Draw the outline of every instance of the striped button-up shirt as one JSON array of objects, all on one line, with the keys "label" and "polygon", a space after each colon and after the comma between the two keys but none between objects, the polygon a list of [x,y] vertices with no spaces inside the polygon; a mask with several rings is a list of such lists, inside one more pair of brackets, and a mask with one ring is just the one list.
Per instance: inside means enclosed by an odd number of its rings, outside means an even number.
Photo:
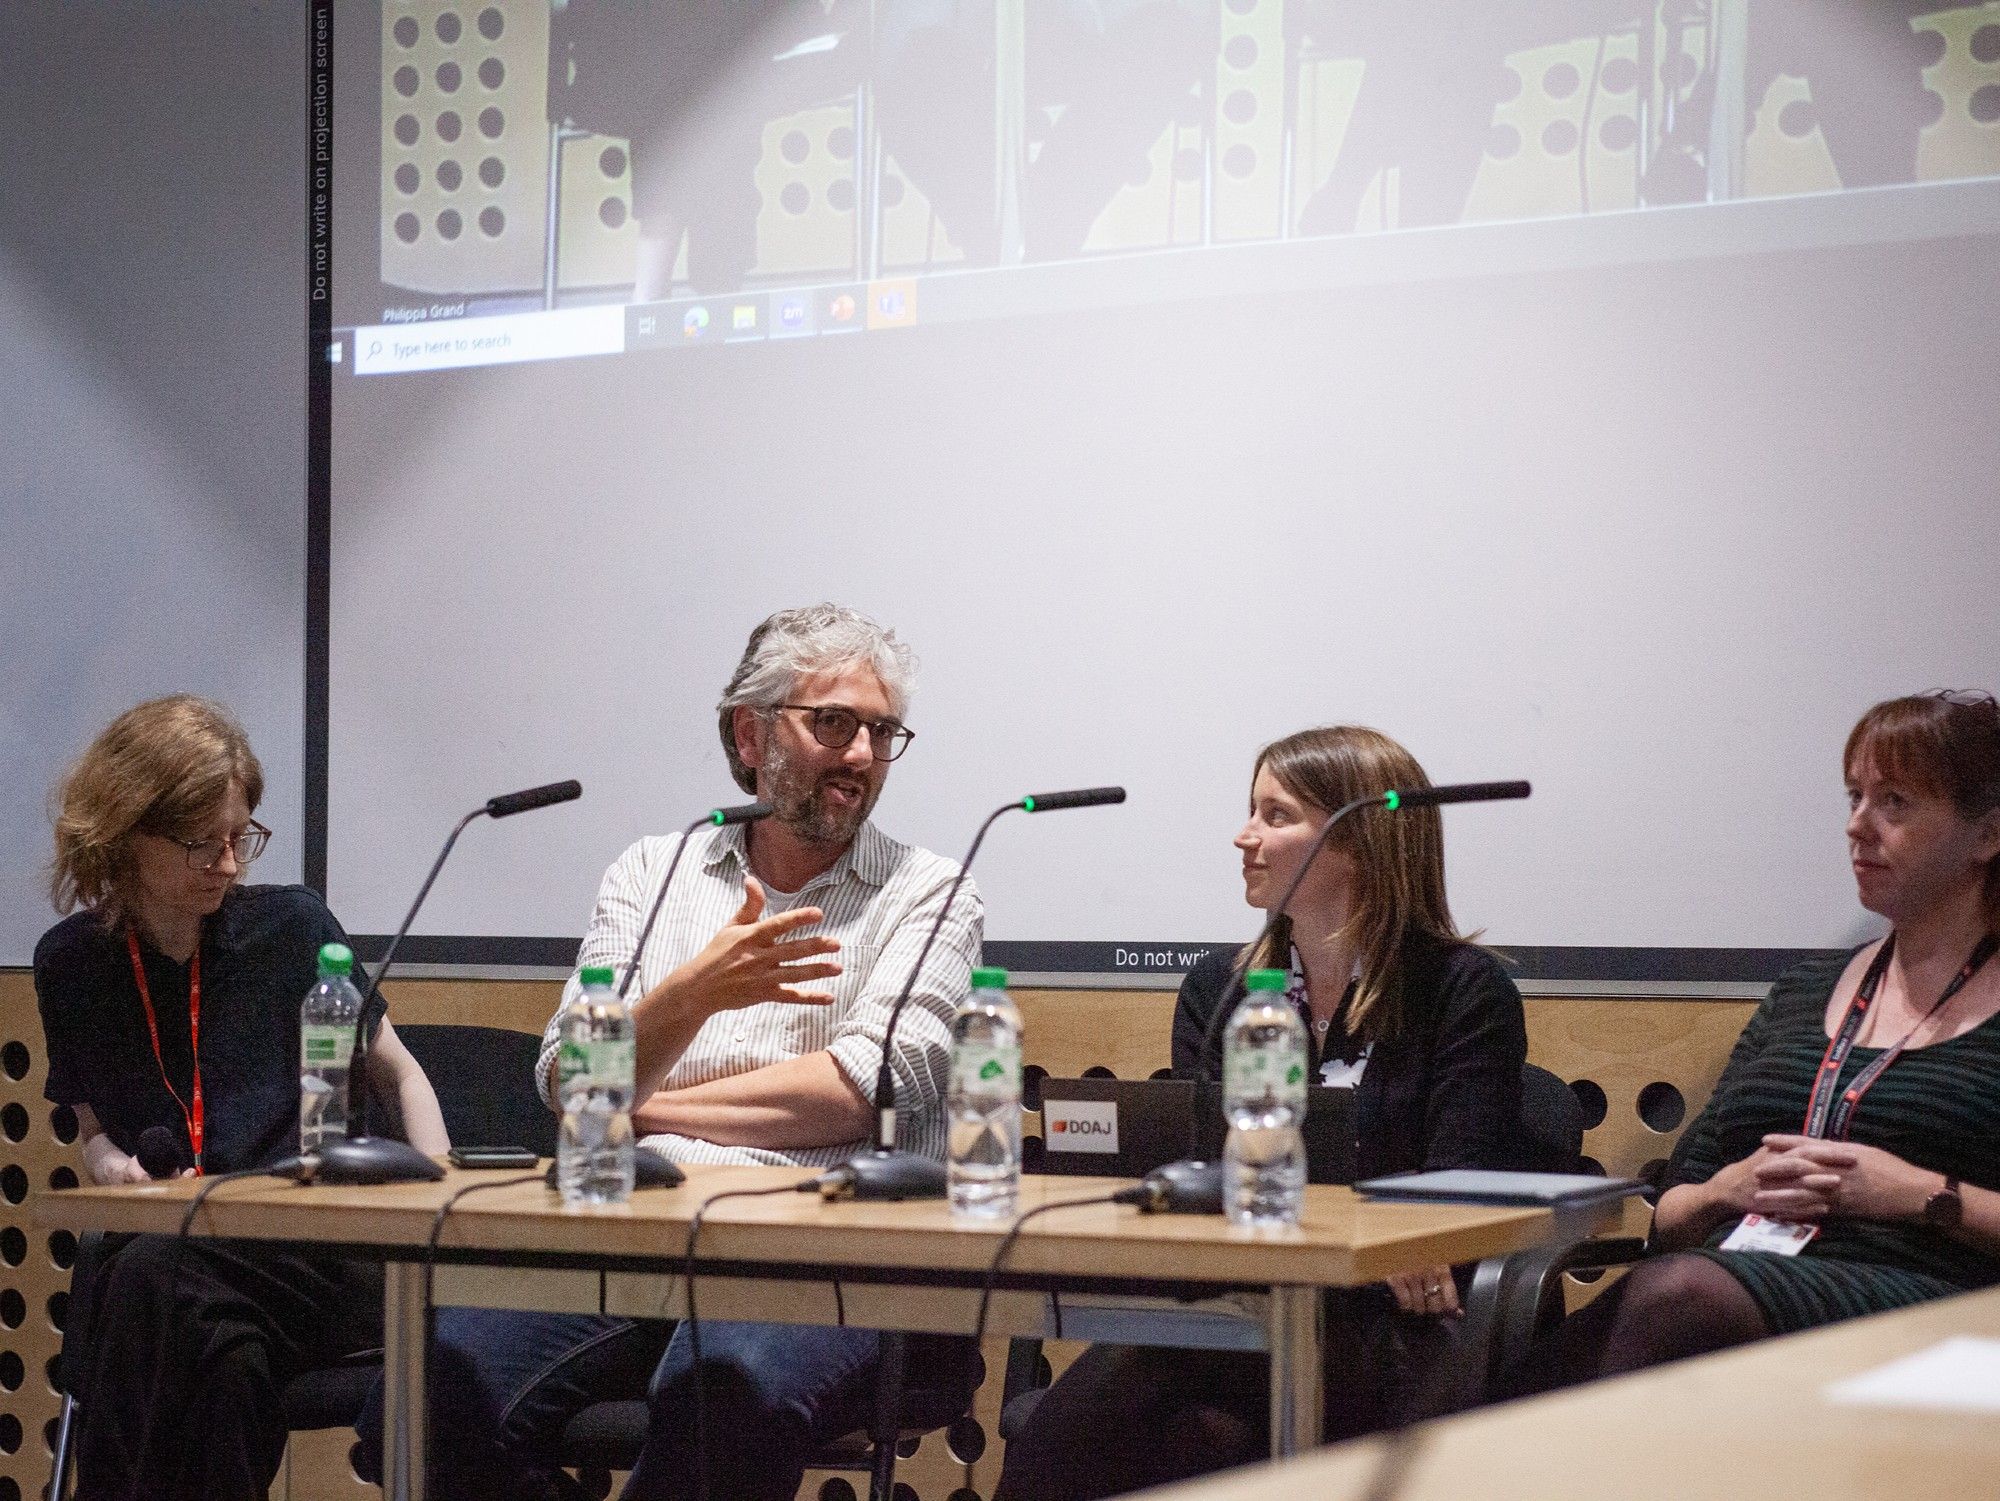
[{"label": "striped button-up shirt", "polygon": [[[870,822],[836,863],[794,894],[767,890],[767,916],[808,905],[822,909],[824,920],[793,935],[821,934],[840,940],[841,975],[809,985],[832,992],[832,1005],[769,1002],[710,1015],[665,1078],[664,1089],[684,1088],[825,1050],[863,1098],[872,1101],[888,1018],[958,869],[955,862],[887,838]],[[897,1025],[892,1064],[899,1113],[898,1146],[941,1159],[945,1133],[942,1104],[949,1069],[950,1019],[969,990],[969,970],[980,956],[983,907],[971,880],[961,888]],[[693,834],[628,995],[641,996],[704,948],[742,906],[748,869],[744,825]],[[605,874],[577,966],[609,966],[622,976],[681,836],[646,837],[629,847]],[[836,1165],[865,1143],[853,1141],[780,1151],[724,1145],[663,1133],[645,1142],[682,1162]],[[561,1012],[546,1027],[536,1079],[547,1100]],[[566,1007],[581,990],[574,974],[563,992]]]}]

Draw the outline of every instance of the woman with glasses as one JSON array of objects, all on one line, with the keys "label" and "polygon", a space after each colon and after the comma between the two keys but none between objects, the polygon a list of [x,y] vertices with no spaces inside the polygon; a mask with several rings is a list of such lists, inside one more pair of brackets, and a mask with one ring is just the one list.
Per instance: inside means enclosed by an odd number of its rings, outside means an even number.
[{"label": "woman with glasses", "polygon": [[[1520,1119],[1526,1025],[1519,993],[1495,956],[1459,935],[1446,899],[1441,821],[1435,807],[1353,814],[1319,853],[1251,967],[1288,970],[1287,996],[1307,1027],[1310,1070],[1322,1084],[1355,1089],[1357,1177],[1430,1169],[1529,1167]],[[1115,1495],[1268,1456],[1268,1363],[1263,1355],[1098,1346],[1086,1352],[1042,1397],[1008,1451],[995,1501],[1054,1501]],[[1306,730],[1266,746],[1254,763],[1247,821],[1235,838],[1248,905],[1275,910],[1334,810],[1373,793],[1430,786],[1422,767],[1401,745],[1372,729],[1344,726]],[[1419,1417],[1425,1388],[1455,1346],[1461,1282],[1453,1267],[1440,1266],[1328,1299],[1325,1431],[1339,1438]],[[1232,1000],[1227,982],[1240,954],[1225,949],[1196,965],[1181,987],[1172,1030],[1175,1076],[1218,1080],[1223,1072],[1217,1010]]]},{"label": "woman with glasses", "polygon": [[[316,980],[318,949],[345,936],[318,897],[304,887],[239,884],[271,835],[253,816],[263,790],[262,770],[241,729],[219,704],[182,694],[143,703],[112,722],[68,772],[58,791],[51,895],[57,910],[72,913],[40,939],[33,970],[47,1047],[46,1098],[75,1112],[87,1170],[98,1184],[146,1180],[141,1148],[156,1167],[170,1157],[181,1174],[217,1174],[269,1164],[299,1151],[300,1001]],[[72,1383],[79,1405],[77,1497],[263,1498],[269,1493],[287,1435],[278,1395],[291,1375],[379,1342],[380,1296],[340,1260],[144,1236],[123,1240],[99,1273],[92,1327],[67,1332],[84,1346]],[[384,1019],[372,1040],[368,1084],[396,1100],[413,1144],[436,1153],[449,1146],[429,1081]]]}]

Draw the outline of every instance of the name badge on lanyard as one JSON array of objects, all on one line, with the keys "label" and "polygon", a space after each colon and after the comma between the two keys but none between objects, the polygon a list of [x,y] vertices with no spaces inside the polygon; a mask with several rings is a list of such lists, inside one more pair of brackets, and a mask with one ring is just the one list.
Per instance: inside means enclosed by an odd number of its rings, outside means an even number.
[{"label": "name badge on lanyard", "polygon": [[1788,1256],[1797,1256],[1818,1232],[1818,1225],[1790,1223],[1752,1213],[1746,1215],[1718,1248],[1728,1251],[1751,1251]]}]

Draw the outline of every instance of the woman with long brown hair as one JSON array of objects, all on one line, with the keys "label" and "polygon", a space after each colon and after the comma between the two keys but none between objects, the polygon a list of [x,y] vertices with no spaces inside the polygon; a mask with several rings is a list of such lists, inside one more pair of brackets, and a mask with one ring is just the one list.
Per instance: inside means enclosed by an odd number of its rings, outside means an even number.
[{"label": "woman with long brown hair", "polygon": [[[215,1174],[265,1165],[300,1151],[300,1002],[315,980],[320,947],[346,939],[320,899],[305,887],[240,885],[272,833],[254,818],[264,774],[241,728],[223,707],[187,694],[142,703],[113,721],[68,772],[57,793],[51,899],[67,916],[37,943],[33,970],[47,1048],[47,1098],[76,1112],[86,1165],[98,1184],[145,1180],[140,1138],[164,1131],[186,1173]],[[293,1373],[379,1341],[380,1296],[338,1259],[143,1236],[122,1240],[99,1273],[95,1320],[81,1335],[77,1497],[87,1501],[137,1496],[262,1501],[275,1475],[287,1436],[278,1394]],[[412,1142],[430,1152],[449,1146],[432,1087],[385,1019],[373,1036],[368,1083],[396,1100]]]},{"label": "woman with long brown hair", "polygon": [[[1335,831],[1253,964],[1289,971],[1288,996],[1306,1024],[1311,1065],[1320,1082],[1355,1089],[1356,1165],[1360,1176],[1429,1169],[1521,1166],[1520,1098],[1527,1038],[1519,993],[1496,958],[1458,933],[1446,898],[1441,821],[1434,807],[1356,814]],[[1260,1356],[1098,1346],[1085,1353],[1046,1394],[1009,1448],[996,1501],[1049,1501],[1114,1495],[1267,1455],[1267,1366]],[[1373,729],[1345,726],[1302,731],[1263,748],[1254,764],[1247,821],[1237,836],[1248,905],[1268,911],[1279,901],[1333,810],[1369,794],[1431,785],[1405,748]],[[1412,1416],[1424,1376],[1452,1349],[1460,1290],[1453,1268],[1441,1266],[1331,1300],[1326,1382],[1328,1435],[1345,1437]],[[1219,1079],[1220,1046],[1202,1049],[1238,954],[1223,950],[1201,961],[1182,982],[1174,1021],[1173,1056],[1176,1077]]]}]

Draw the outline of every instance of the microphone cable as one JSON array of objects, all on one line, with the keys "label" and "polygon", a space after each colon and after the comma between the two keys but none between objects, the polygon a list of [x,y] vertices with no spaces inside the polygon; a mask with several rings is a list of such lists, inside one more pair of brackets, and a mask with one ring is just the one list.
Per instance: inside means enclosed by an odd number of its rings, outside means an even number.
[{"label": "microphone cable", "polygon": [[818,1191],[818,1181],[816,1177],[802,1182],[790,1182],[760,1189],[730,1189],[711,1194],[696,1207],[690,1219],[683,1255],[686,1313],[694,1395],[696,1492],[699,1501],[710,1501],[711,1493],[707,1449],[707,1421],[704,1378],[695,1290],[695,1256],[698,1239],[705,1215],[710,1208],[726,1200]]},{"label": "microphone cable", "polygon": [[485,1190],[511,1187],[542,1180],[546,1174],[540,1171],[500,1179],[476,1181],[458,1188],[446,1198],[436,1211],[426,1240],[424,1264],[423,1311],[428,1347],[428,1331],[434,1313],[433,1296],[435,1261],[445,1223],[459,1202],[470,1194]]},{"label": "microphone cable", "polygon": [[[983,1344],[991,1302],[1002,1266],[1026,1224],[1041,1215],[1060,1210],[1089,1206],[1132,1202],[1127,1191],[1042,1204],[1017,1216],[999,1242],[986,1270],[973,1335],[975,1349]],[[1062,1338],[1059,1301],[1055,1337]]]},{"label": "microphone cable", "polygon": [[254,1177],[273,1177],[292,1180],[298,1186],[306,1181],[297,1176],[306,1159],[302,1156],[291,1156],[266,1166],[243,1169],[205,1177],[201,1186],[191,1198],[180,1222],[176,1235],[177,1240],[185,1241],[200,1208],[214,1190],[227,1183]]},{"label": "microphone cable", "polygon": [[[433,1296],[435,1263],[443,1228],[450,1214],[462,1199],[478,1191],[517,1186],[542,1180],[544,1174],[538,1171],[499,1179],[478,1180],[458,1188],[447,1197],[435,1212],[426,1240],[423,1265],[421,1328],[423,1370],[429,1371],[434,1329],[435,1309]],[[425,1443],[425,1494],[432,1494],[431,1479],[435,1444]],[[385,1411],[384,1422],[382,1467],[386,1470],[390,1417]],[[425,1403],[429,1404],[429,1390],[426,1382]]]}]

